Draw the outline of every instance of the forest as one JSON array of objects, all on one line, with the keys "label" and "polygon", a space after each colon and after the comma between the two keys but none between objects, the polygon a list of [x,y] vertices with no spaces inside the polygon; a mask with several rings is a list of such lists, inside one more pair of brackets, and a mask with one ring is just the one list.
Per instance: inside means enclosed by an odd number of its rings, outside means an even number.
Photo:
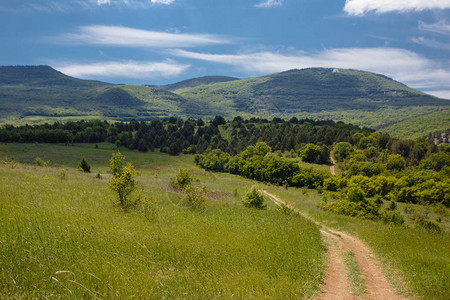
[{"label": "forest", "polygon": [[152,151],[156,149],[174,155],[181,153],[201,153],[208,149],[219,149],[231,154],[235,154],[258,141],[263,141],[275,150],[288,151],[296,148],[299,144],[306,143],[320,144],[324,154],[321,160],[328,162],[328,148],[335,142],[350,141],[353,134],[357,132],[368,133],[373,131],[338,122],[329,121],[299,120],[294,117],[287,121],[275,117],[271,120],[256,118],[245,120],[240,117],[235,117],[232,122],[227,123],[223,117],[217,116],[210,122],[206,123],[201,119],[184,121],[173,117],[166,120],[153,119],[149,122],[140,122],[133,120],[129,122],[83,121],[37,125],[26,125],[22,126],[4,125],[0,126],[0,142],[39,143],[93,143],[108,142],[113,143],[118,147],[125,147],[133,150],[136,149],[143,152]]}]

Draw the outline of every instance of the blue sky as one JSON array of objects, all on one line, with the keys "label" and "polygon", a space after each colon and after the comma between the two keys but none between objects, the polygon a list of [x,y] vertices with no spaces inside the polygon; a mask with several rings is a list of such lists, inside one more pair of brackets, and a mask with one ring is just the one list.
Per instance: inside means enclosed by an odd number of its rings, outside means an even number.
[{"label": "blue sky", "polygon": [[163,84],[206,75],[223,75],[247,78],[296,68],[317,67],[350,68],[381,73],[428,93],[450,99],[450,0],[185,0],[1,0],[0,5],[0,65],[49,65],[69,75],[85,79],[95,79],[115,83],[140,84]]}]

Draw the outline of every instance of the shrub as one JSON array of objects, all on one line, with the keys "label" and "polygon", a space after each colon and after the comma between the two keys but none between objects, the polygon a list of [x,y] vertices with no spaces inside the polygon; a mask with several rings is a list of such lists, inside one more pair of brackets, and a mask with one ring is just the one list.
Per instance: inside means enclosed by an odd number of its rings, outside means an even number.
[{"label": "shrub", "polygon": [[90,173],[91,166],[90,165],[87,161],[85,157],[86,156],[83,156],[78,166],[78,170],[82,172],[89,173]]},{"label": "shrub", "polygon": [[186,205],[187,205],[193,209],[203,209],[205,205],[206,199],[203,192],[200,188],[190,185],[188,185],[185,189],[185,199]]},{"label": "shrub", "polygon": [[125,166],[123,166],[123,162],[125,157],[119,152],[113,154],[110,160],[111,174],[112,172],[113,176],[109,184],[111,189],[116,192],[119,198],[119,203],[122,208],[126,208],[130,206],[128,199],[128,197],[135,188],[136,186],[136,182],[134,178],[136,171],[131,163],[129,163]]},{"label": "shrub", "polygon": [[365,194],[361,188],[354,186],[353,186],[349,188],[346,195],[347,200],[351,202],[357,202],[355,203],[362,202],[366,202]]},{"label": "shrub", "polygon": [[38,157],[36,157],[34,161],[34,164],[41,167],[45,167],[49,166],[50,162],[49,161],[45,161],[42,159]]},{"label": "shrub", "polygon": [[148,220],[151,221],[155,220],[157,218],[159,209],[157,201],[152,198],[142,197],[136,202],[138,202],[141,214]]},{"label": "shrub", "polygon": [[179,169],[179,171],[175,178],[170,182],[170,186],[171,186],[178,189],[184,190],[192,183],[193,179],[190,173],[190,170],[188,169]]},{"label": "shrub", "polygon": [[404,224],[405,220],[403,216],[401,214],[394,211],[386,211],[380,215],[380,218],[384,223],[391,224],[401,225]]},{"label": "shrub", "polygon": [[264,203],[264,198],[262,194],[258,191],[256,187],[252,187],[244,196],[242,199],[242,203],[245,207],[252,208],[263,209],[267,207]]},{"label": "shrub", "polygon": [[422,228],[428,231],[432,232],[439,233],[442,231],[442,226],[437,223],[427,219],[419,218],[417,218],[414,227],[417,228]]}]

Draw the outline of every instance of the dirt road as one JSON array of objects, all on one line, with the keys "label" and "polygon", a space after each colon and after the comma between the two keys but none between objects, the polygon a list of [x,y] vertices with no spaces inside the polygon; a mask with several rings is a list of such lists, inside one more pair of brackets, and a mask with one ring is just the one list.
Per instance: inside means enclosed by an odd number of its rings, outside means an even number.
[{"label": "dirt road", "polygon": [[[369,248],[360,240],[346,233],[330,229],[316,222],[304,214],[296,208],[289,205],[277,197],[271,194],[266,191],[262,191],[264,195],[277,205],[280,206],[284,205],[320,226],[322,228],[320,231],[328,247],[328,255],[326,271],[326,277],[322,287],[322,292],[316,299],[324,300],[333,299],[383,299],[407,299],[396,294],[387,281],[381,270],[380,263],[374,256]],[[344,262],[344,255],[350,251],[353,253],[356,261],[361,271],[361,275],[365,278],[365,283],[367,291],[364,295],[356,295],[352,294],[351,284],[347,276],[348,271]]]},{"label": "dirt road", "polygon": [[333,157],[333,153],[331,150],[330,155],[330,161],[331,163],[330,168],[330,172],[332,175],[336,175],[335,170],[335,161]]}]

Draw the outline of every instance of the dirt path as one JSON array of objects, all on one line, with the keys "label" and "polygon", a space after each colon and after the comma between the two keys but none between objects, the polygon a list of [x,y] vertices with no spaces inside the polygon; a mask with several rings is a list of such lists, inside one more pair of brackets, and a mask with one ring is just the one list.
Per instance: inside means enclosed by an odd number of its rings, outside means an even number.
[{"label": "dirt path", "polygon": [[334,152],[330,151],[330,161],[331,163],[330,168],[330,172],[332,175],[336,175],[335,170],[335,161],[333,157],[333,153]]},{"label": "dirt path", "polygon": [[[284,205],[295,211],[307,219],[317,224],[322,228],[320,231],[328,246],[328,255],[326,271],[326,277],[322,288],[322,292],[316,299],[324,300],[339,299],[407,299],[395,294],[382,272],[379,261],[374,256],[369,248],[360,240],[346,233],[334,230],[326,227],[316,222],[304,214],[296,208],[289,205],[277,197],[264,190],[262,193],[278,206]],[[361,271],[362,276],[365,278],[367,293],[361,296],[353,295],[351,289],[351,284],[347,276],[347,270],[343,260],[344,255],[349,251],[353,252],[356,261]]]}]

